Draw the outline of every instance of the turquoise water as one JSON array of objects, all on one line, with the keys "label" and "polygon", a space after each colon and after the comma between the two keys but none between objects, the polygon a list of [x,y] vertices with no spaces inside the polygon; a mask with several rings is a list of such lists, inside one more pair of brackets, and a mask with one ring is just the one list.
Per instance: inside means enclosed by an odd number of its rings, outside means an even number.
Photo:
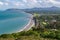
[{"label": "turquoise water", "polygon": [[1,13],[0,11],[0,34],[3,34],[14,33],[24,28],[24,26],[26,26],[28,24],[29,20],[28,16],[29,17],[32,15],[22,12],[16,12],[18,13],[14,12],[16,13],[12,12],[3,12]]}]

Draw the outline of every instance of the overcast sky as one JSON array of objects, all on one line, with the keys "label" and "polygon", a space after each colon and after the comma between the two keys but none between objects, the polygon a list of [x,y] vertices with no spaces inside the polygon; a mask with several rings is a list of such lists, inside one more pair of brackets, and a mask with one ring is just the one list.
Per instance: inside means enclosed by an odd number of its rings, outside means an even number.
[{"label": "overcast sky", "polygon": [[60,7],[60,0],[0,0],[0,10],[3,10],[11,8],[17,8],[21,9],[30,8],[36,8],[34,7],[41,8],[45,8],[55,6],[56,7]]}]

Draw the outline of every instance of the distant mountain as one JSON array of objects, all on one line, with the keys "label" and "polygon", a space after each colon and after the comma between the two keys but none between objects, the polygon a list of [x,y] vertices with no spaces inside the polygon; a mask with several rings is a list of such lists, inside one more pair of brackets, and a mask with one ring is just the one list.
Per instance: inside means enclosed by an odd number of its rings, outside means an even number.
[{"label": "distant mountain", "polygon": [[48,11],[52,11],[59,10],[60,12],[60,8],[55,7],[52,7],[48,8],[37,8],[25,9],[21,9],[25,11],[27,10],[28,11],[40,11],[42,10],[45,11],[43,10]]},{"label": "distant mountain", "polygon": [[49,11],[53,11],[57,10],[60,11],[60,8],[56,7],[52,6],[54,7],[46,8],[37,8],[25,9],[17,9],[11,8],[13,9],[9,9],[6,11],[39,11],[44,10]]},{"label": "distant mountain", "polygon": [[18,9],[11,8],[11,9],[4,10],[7,12],[20,12],[22,10]]},{"label": "distant mountain", "polygon": [[13,8],[5,10],[8,12],[20,12],[23,11],[21,12],[33,13],[45,13],[43,14],[47,13],[52,14],[52,13],[57,14],[55,13],[60,14],[60,8],[56,7],[52,6],[54,7],[46,8],[37,8],[25,9],[15,9]]}]

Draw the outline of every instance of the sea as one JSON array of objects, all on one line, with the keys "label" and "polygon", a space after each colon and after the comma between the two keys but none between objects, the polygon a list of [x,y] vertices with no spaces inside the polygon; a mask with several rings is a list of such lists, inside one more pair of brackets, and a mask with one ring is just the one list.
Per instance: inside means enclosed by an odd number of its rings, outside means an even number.
[{"label": "sea", "polygon": [[29,22],[30,18],[28,17],[31,17],[31,14],[23,12],[14,12],[6,11],[2,11],[4,12],[0,12],[0,34],[8,34],[18,32],[18,31],[23,29]]}]

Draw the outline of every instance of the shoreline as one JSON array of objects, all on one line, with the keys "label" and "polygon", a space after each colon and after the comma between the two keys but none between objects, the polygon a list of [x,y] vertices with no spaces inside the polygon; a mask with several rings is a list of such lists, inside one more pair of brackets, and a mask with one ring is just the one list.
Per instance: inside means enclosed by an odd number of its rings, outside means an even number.
[{"label": "shoreline", "polygon": [[27,25],[23,28],[18,31],[19,32],[23,31],[27,31],[31,29],[34,25],[35,24],[33,18],[33,14],[30,18],[30,19]]},{"label": "shoreline", "polygon": [[27,31],[31,29],[35,24],[33,19],[33,15],[31,13],[29,17],[26,17],[30,19],[29,20],[27,24],[25,26],[18,30],[14,32],[13,31],[10,33],[11,32],[7,33],[2,33],[4,34],[8,34],[17,33],[23,31]]}]

